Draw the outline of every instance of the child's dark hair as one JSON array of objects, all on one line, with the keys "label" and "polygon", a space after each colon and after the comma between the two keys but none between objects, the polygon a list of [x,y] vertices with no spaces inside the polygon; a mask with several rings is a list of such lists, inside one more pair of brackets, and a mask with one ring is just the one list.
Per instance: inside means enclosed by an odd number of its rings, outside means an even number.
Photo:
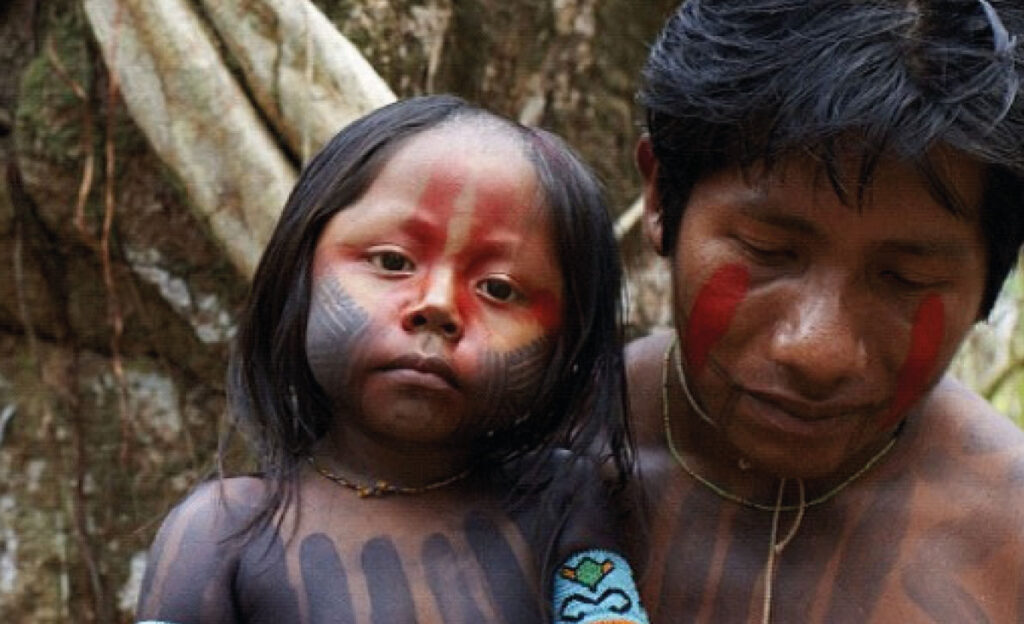
[{"label": "child's dark hair", "polygon": [[[689,193],[700,178],[727,166],[771,165],[787,155],[805,154],[817,159],[841,200],[861,202],[881,157],[892,156],[915,164],[939,202],[956,215],[965,209],[933,160],[935,147],[950,147],[987,166],[987,179],[980,220],[988,251],[987,275],[980,313],[987,316],[1024,242],[1024,103],[1021,93],[1023,56],[1019,38],[1024,30],[1024,5],[1015,0],[789,0],[688,0],[671,16],[648,57],[640,99],[647,111],[647,124],[659,170],[656,182],[664,218],[662,249],[672,253]],[[843,188],[839,155],[859,154],[860,170],[856,189]]]},{"label": "child's dark hair", "polygon": [[254,445],[261,473],[267,480],[267,493],[255,522],[266,522],[293,497],[300,465],[329,427],[333,415],[328,398],[316,382],[307,363],[305,333],[310,304],[312,259],[319,238],[330,217],[355,202],[370,186],[385,164],[411,137],[446,124],[478,120],[521,139],[522,151],[535,168],[543,202],[551,217],[556,252],[564,278],[564,322],[549,365],[527,421],[474,442],[480,465],[499,466],[528,451],[548,455],[563,447],[580,456],[597,448],[624,476],[630,462],[625,421],[620,299],[621,269],[601,186],[579,158],[557,137],[504,119],[452,96],[429,96],[405,100],[384,107],[343,128],[307,165],[293,189],[257,269],[248,303],[243,313],[229,369],[228,390],[233,426],[242,430]]}]

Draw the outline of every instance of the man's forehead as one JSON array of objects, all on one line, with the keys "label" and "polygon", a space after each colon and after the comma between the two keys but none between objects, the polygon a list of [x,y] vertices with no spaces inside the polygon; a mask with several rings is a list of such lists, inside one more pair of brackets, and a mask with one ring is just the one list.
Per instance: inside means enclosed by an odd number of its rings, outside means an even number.
[{"label": "man's forehead", "polygon": [[870,208],[880,193],[897,193],[906,199],[933,200],[940,208],[958,215],[975,215],[981,205],[986,179],[986,167],[951,147],[934,148],[920,160],[903,159],[890,155],[874,157],[869,153],[847,151],[828,156],[811,153],[790,155],[776,160],[761,160],[740,169],[742,179],[751,193],[749,200],[753,202],[771,197],[781,192],[807,195],[830,194],[849,207],[859,209]]}]

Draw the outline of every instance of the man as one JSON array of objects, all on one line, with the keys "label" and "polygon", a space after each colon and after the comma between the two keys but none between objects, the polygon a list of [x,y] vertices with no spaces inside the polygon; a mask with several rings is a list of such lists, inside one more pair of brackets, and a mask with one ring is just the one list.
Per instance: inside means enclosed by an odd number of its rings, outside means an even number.
[{"label": "man", "polygon": [[672,271],[675,331],[638,339],[627,351],[631,400],[646,507],[634,560],[643,571],[641,593],[653,622],[1005,622],[1024,621],[1024,434],[973,393],[943,373],[973,323],[986,317],[1024,242],[1024,33],[1024,10],[1018,0],[750,0],[688,0],[668,22],[649,56],[641,98],[648,114],[648,134],[636,150],[645,182],[645,231]]}]

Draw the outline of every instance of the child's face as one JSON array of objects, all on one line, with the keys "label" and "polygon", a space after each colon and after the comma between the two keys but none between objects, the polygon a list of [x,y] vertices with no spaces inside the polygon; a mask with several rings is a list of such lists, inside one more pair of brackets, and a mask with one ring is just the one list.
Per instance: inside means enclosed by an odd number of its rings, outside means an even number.
[{"label": "child's face", "polygon": [[356,427],[364,434],[396,441],[445,445],[461,443],[515,419],[535,394],[561,323],[563,286],[546,208],[539,207],[539,187],[533,168],[514,141],[492,129],[463,125],[418,134],[396,152],[364,195],[330,219],[318,242],[313,263],[313,290],[307,330],[307,353],[312,372],[334,404],[337,427]]}]

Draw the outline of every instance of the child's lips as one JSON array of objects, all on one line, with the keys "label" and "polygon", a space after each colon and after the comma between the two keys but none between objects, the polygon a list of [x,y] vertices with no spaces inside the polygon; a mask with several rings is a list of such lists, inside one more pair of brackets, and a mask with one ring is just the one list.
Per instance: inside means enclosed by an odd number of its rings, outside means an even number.
[{"label": "child's lips", "polygon": [[458,378],[453,368],[446,360],[441,357],[414,353],[400,356],[392,360],[382,367],[383,371],[392,372],[400,378],[419,385],[438,387],[438,389],[459,388]]}]

